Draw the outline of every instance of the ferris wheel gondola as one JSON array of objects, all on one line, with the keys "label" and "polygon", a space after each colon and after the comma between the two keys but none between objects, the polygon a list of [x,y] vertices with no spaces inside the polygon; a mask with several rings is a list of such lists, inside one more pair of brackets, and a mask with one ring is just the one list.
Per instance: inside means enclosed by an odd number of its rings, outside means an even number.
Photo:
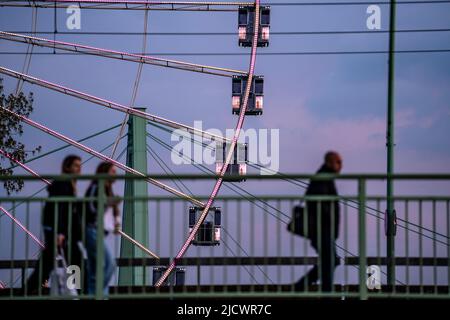
[{"label": "ferris wheel gondola", "polygon": [[[176,267],[169,277],[165,280],[164,281],[162,285],[167,286],[182,286],[185,284],[185,280],[186,268],[182,267]],[[153,267],[153,280],[152,282],[153,286],[154,286],[168,268],[169,267],[163,266]]]},{"label": "ferris wheel gondola", "polygon": [[[221,233],[221,207],[210,207],[208,215],[200,227],[198,232],[192,242],[193,245],[198,246],[213,246],[220,245]],[[189,208],[189,231],[191,232],[203,209],[203,208],[193,206]]]},{"label": "ferris wheel gondola", "polygon": [[[224,181],[233,181],[237,182],[246,180],[245,177],[247,172],[248,154],[248,143],[237,143],[234,149],[232,159],[227,168],[223,177]],[[230,147],[230,143],[224,142],[216,142],[216,174],[220,174],[220,172],[224,163]]]},{"label": "ferris wheel gondola", "polygon": [[[261,115],[263,112],[264,81],[264,76],[255,76],[253,77],[247,104],[246,115]],[[232,79],[232,114],[239,114],[243,103],[245,92],[247,86],[248,76],[239,76],[235,75]]]},{"label": "ferris wheel gondola", "polygon": [[[246,47],[252,47],[252,42],[254,30],[255,12],[255,6],[240,6],[238,12],[238,26],[239,46]],[[269,45],[270,27],[270,6],[260,6],[260,13],[259,28],[257,44],[258,47],[266,47]]]}]

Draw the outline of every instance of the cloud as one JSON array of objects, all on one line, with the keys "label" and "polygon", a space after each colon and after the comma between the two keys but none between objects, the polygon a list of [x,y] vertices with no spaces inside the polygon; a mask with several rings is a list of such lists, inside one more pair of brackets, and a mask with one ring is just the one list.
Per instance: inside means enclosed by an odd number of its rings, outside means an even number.
[{"label": "cloud", "polygon": [[[280,153],[281,171],[302,172],[313,170],[319,165],[324,153],[330,149],[339,151],[344,156],[345,172],[384,172],[386,164],[386,120],[384,116],[369,115],[351,116],[344,118],[328,118],[316,113],[301,100],[294,104],[290,103],[283,104],[283,117],[264,117],[263,125],[269,128],[280,128]],[[436,158],[434,162],[440,171],[448,171],[449,167],[441,156],[430,154],[425,155],[417,150],[404,148],[400,149],[401,137],[400,133],[419,128],[430,129],[441,117],[446,115],[446,109],[437,110],[428,116],[421,118],[413,108],[406,108],[395,113],[396,163],[402,163],[402,171],[429,171],[426,157]],[[290,157],[293,153],[297,157]]]},{"label": "cloud", "polygon": [[429,129],[433,127],[439,120],[446,116],[450,116],[450,113],[446,113],[448,108],[440,108],[436,109],[424,116],[419,116],[416,109],[411,108],[407,108],[401,110],[396,113],[396,117],[395,121],[396,125],[396,128],[400,128],[417,127],[424,129]]}]

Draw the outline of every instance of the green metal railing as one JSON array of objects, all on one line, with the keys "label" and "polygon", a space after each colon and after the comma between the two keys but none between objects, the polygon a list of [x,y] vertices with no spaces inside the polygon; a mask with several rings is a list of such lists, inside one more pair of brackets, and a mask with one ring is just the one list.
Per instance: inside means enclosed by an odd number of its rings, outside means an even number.
[{"label": "green metal railing", "polygon": [[[88,299],[118,298],[217,297],[223,296],[317,297],[354,298],[364,299],[394,297],[450,298],[450,195],[394,195],[392,201],[397,213],[397,232],[394,238],[396,251],[394,260],[395,274],[394,284],[388,283],[390,259],[384,249],[387,240],[384,225],[386,197],[367,193],[373,182],[386,180],[388,176],[377,174],[319,175],[285,175],[247,176],[247,183],[263,180],[269,185],[289,180],[295,181],[333,179],[353,183],[357,194],[341,196],[302,196],[303,192],[297,190],[288,195],[220,195],[213,205],[221,208],[222,216],[220,245],[207,247],[191,246],[186,256],[177,261],[180,283],[158,287],[153,286],[156,268],[168,266],[189,234],[188,212],[190,204],[186,200],[164,195],[141,197],[115,197],[123,202],[140,202],[147,205],[149,212],[149,226],[141,226],[150,234],[143,246],[156,253],[159,259],[146,254],[132,257],[120,257],[120,246],[130,240],[114,235],[104,235],[103,219],[97,219],[96,253],[104,252],[105,241],[112,252],[117,266],[109,285],[109,293],[105,296],[103,289],[105,255],[96,254],[95,293],[86,293],[87,260],[80,259],[80,287],[77,298]],[[108,198],[101,191],[96,198],[0,196],[0,205],[18,221],[14,222],[6,215],[0,213],[0,280],[3,287],[0,291],[0,298],[13,299],[48,299],[51,291],[45,284],[46,278],[40,275],[38,292],[30,292],[27,287],[27,279],[39,260],[40,247],[23,230],[29,230],[44,242],[41,224],[41,213],[45,203],[54,203],[54,231],[57,227],[59,206],[68,206],[67,215],[72,216],[71,205],[77,203],[81,213],[81,242],[86,249],[86,207],[93,201],[99,206],[98,216],[103,216]],[[286,225],[290,222],[294,207],[301,203],[305,208],[304,225],[308,224],[308,203],[317,202],[316,226],[323,222],[321,208],[332,201],[338,201],[340,209],[340,229],[336,244],[337,262],[331,291],[324,290],[322,281],[300,288],[293,284],[317,264],[319,276],[324,267],[323,256],[311,249],[311,241],[288,232]],[[394,182],[405,181],[421,184],[428,182],[450,183],[450,174],[398,174],[389,176]],[[142,284],[118,284],[118,268],[136,268],[143,277]],[[210,175],[151,175],[156,180],[174,180],[200,184],[215,177]],[[102,191],[107,176],[76,176],[78,182],[98,179]],[[77,246],[67,245],[65,249],[69,265]],[[321,234],[323,228],[317,227],[318,248],[323,248],[322,240],[328,238]],[[74,176],[41,176],[47,179],[71,180]],[[127,176],[116,176],[117,181],[146,178]],[[370,281],[379,279],[381,288],[371,286]],[[67,242],[73,241],[72,229],[69,225]],[[15,176],[28,181],[36,179],[29,176]],[[199,200],[206,200],[208,196],[195,196]],[[52,249],[55,257],[58,249],[55,244]],[[70,296],[53,296],[53,298],[74,298]],[[376,272],[368,274],[368,267]],[[56,268],[64,270],[57,262]],[[53,244],[57,233],[53,233]],[[16,222],[22,223],[23,229]]]}]

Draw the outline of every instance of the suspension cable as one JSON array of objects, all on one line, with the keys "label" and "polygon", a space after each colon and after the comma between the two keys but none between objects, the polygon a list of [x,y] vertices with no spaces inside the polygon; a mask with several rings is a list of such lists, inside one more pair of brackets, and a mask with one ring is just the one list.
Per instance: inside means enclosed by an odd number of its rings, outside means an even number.
[{"label": "suspension cable", "polygon": [[[8,211],[11,211],[23,204],[26,203],[27,203],[27,201],[33,198],[40,193],[46,189],[46,187],[44,187],[35,192],[31,195],[27,197],[27,199],[20,202],[16,205],[10,208]],[[99,151],[101,153],[108,149],[109,148],[114,144],[112,143],[110,144]],[[90,155],[89,158],[82,162],[82,164],[84,164],[90,160],[94,158],[94,156]],[[1,217],[5,214],[0,214],[0,219]],[[124,137],[125,136],[121,137],[124,138]]]},{"label": "suspension cable", "polygon": [[[226,232],[226,228],[222,226],[222,229],[227,236],[231,238],[231,239],[245,255],[246,257],[250,258],[250,256],[246,251],[239,243],[238,241],[234,239],[232,235],[227,231]],[[275,284],[275,283],[269,276],[261,267],[260,265],[256,265],[256,266],[267,279],[273,284]],[[234,256],[237,257],[237,255]]]},{"label": "suspension cable", "polygon": [[[249,166],[254,168],[261,169],[265,170],[270,173],[277,174],[280,176],[282,180],[305,189],[310,185],[306,182],[305,182],[298,179],[282,178],[286,174],[284,174],[258,164],[249,162]],[[436,231],[434,231],[425,227],[422,227],[412,222],[410,222],[401,218],[396,219],[400,221],[415,227],[422,230],[435,234],[447,239],[450,239],[450,237]],[[449,243],[438,240],[436,240],[429,236],[424,234],[419,231],[411,229],[406,226],[398,224],[399,227],[420,235],[444,245],[450,246]],[[202,146],[211,150],[215,150],[210,145],[192,138],[193,137],[188,137],[192,141],[197,144],[201,144]],[[344,205],[355,209],[359,208],[347,203],[350,202],[359,205],[357,201],[349,199],[345,202],[341,200],[339,202]],[[155,123],[150,123],[151,125],[169,133],[174,132]],[[365,208],[373,211],[377,213],[384,213],[368,205],[365,205]],[[366,211],[367,214],[374,217],[378,219],[384,219],[377,214]]]},{"label": "suspension cable", "polygon": [[[75,141],[74,140],[55,131],[36,122],[5,108],[0,108],[0,109],[20,119],[24,122],[46,133],[66,142],[71,144],[76,147],[104,161],[109,162],[113,164],[118,168],[124,170],[125,172],[134,174],[138,176],[145,177],[147,173],[142,173],[119,162],[96,151]],[[170,187],[159,181],[152,178],[146,177],[145,180],[150,183],[181,198],[189,201],[197,205],[203,206],[202,202],[187,195],[177,190]]]},{"label": "suspension cable", "polygon": [[[37,156],[27,160],[23,161],[23,165],[24,164],[34,161],[38,159],[54,153],[62,150],[71,146],[70,144],[66,144],[66,145],[57,148],[40,155]],[[110,131],[120,126],[120,124],[109,128],[93,134],[84,138],[75,141],[79,142],[82,142]],[[14,165],[7,169],[14,169],[18,165]],[[124,137],[122,136],[121,140]]]},{"label": "suspension cable", "polygon": [[[241,196],[246,200],[252,203],[267,213],[275,217],[275,215],[271,212],[262,206],[255,201],[258,201],[269,207],[273,208],[276,211],[286,217],[291,218],[283,212],[273,207],[265,201],[258,198],[250,193],[246,192],[251,196],[251,198],[246,196],[242,192],[235,190],[238,189],[242,191],[246,191],[234,184],[231,185],[227,184],[223,185],[232,191],[237,194]],[[204,173],[208,174],[213,176],[213,171],[203,165],[193,163],[193,166]],[[155,136],[149,135],[153,140],[165,148],[170,152],[170,146],[166,144]],[[183,156],[186,160],[190,161],[193,160],[184,155]]]},{"label": "suspension cable", "polygon": [[[167,172],[161,164],[161,163],[165,165],[170,173],[174,174],[174,173],[162,160],[157,154],[157,153],[152,151],[149,147],[147,144],[147,149],[151,155],[155,160],[164,171],[167,175]],[[222,229],[240,249],[247,257],[250,257],[248,253],[246,251],[232,236],[223,226]],[[270,277],[261,269],[259,265],[257,267],[263,274],[266,277],[273,283],[274,283]],[[189,188],[186,185],[182,184],[185,188],[187,193],[193,194]],[[225,245],[234,256],[237,257],[229,247],[224,243]],[[253,275],[249,273],[249,272],[246,267],[247,266],[243,266],[249,274],[253,277]],[[159,158],[160,162],[154,157],[153,156],[153,154]],[[181,179],[177,179],[182,183],[183,183]],[[175,184],[176,184],[176,180],[173,180]],[[259,282],[255,279],[254,277],[255,282]],[[154,140],[155,142],[159,143],[158,141]]]},{"label": "suspension cable", "polygon": [[[283,220],[279,217],[275,215],[271,212],[255,203],[247,198],[250,201],[260,208],[262,209],[271,215],[276,219],[285,224],[289,223]],[[164,143],[164,142],[157,138],[149,134],[152,139],[156,142],[170,151],[170,146]],[[205,173],[208,173],[209,169],[202,165],[197,166],[194,162],[193,166]],[[336,246],[340,249],[345,251],[352,255],[353,257],[357,257],[357,256],[353,254],[336,243]],[[269,205],[266,201],[262,200],[260,200],[263,204]],[[227,186],[233,191],[238,194],[240,193],[231,188],[227,185],[225,186]],[[420,235],[431,239],[433,239],[425,235],[422,234]],[[359,270],[359,266],[352,266],[354,267]],[[288,216],[287,215],[280,211],[284,216]],[[401,284],[403,283],[398,280],[395,280]],[[386,273],[382,271],[381,272],[386,275]],[[410,231],[414,232],[414,229]],[[206,170],[208,171],[203,171]]]},{"label": "suspension cable", "polygon": [[[159,157],[156,152],[153,152],[147,144],[147,150],[150,155],[155,161],[158,165],[164,172],[166,174],[168,174],[168,172],[174,173]],[[181,190],[184,188],[187,194],[189,194],[192,196],[194,196],[181,180],[182,179],[171,179],[177,187]],[[178,180],[181,184],[182,187],[179,186],[176,180]],[[167,169],[169,170],[166,170],[165,166],[167,166]]]}]

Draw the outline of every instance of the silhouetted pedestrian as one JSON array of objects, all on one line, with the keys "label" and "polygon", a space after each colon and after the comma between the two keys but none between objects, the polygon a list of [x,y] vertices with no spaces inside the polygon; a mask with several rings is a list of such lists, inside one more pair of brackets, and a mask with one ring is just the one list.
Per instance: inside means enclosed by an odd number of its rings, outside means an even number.
[{"label": "silhouetted pedestrian", "polygon": [[[64,251],[67,264],[81,266],[82,254],[80,248],[81,242],[81,212],[79,203],[76,201],[46,201],[43,212],[43,230],[45,242],[45,247],[43,250],[32,274],[28,279],[26,287],[28,294],[34,294],[38,293],[38,289],[49,279],[50,272],[54,269],[56,256],[61,248]],[[70,180],[55,180],[47,188],[49,198],[68,197],[76,197],[76,179]],[[69,155],[63,160],[62,167],[62,173],[76,175],[80,174],[81,170],[81,158],[76,155]]]},{"label": "silhouetted pedestrian", "polygon": [[[303,290],[308,286],[316,282],[320,277],[323,292],[329,292],[332,290],[335,267],[339,264],[339,260],[336,254],[336,246],[335,242],[338,237],[340,216],[339,211],[339,200],[326,201],[307,201],[305,205],[305,210],[309,219],[315,219],[309,224],[308,237],[311,241],[312,247],[317,251],[319,262],[312,269],[295,284],[295,290]],[[328,180],[315,180],[311,181],[305,194],[307,196],[337,196],[338,194],[333,178]],[[317,172],[317,174],[338,174],[342,168],[342,158],[336,151],[328,151],[324,158],[324,163]]]}]

